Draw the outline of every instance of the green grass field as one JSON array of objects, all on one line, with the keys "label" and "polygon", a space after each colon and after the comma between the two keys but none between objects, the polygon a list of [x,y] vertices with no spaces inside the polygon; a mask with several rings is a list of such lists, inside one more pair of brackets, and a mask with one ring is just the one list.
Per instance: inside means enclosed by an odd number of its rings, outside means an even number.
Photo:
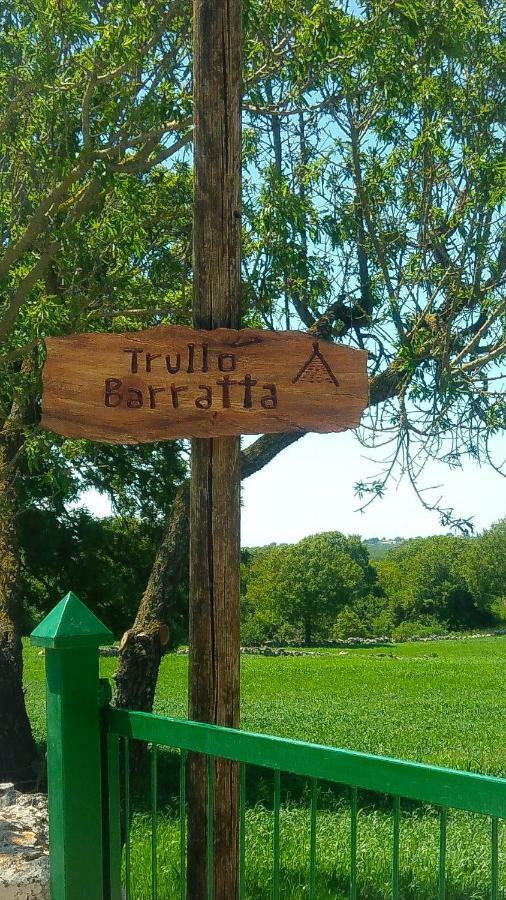
[{"label": "green grass field", "polygon": [[[321,651],[320,655],[296,658],[242,657],[242,728],[506,777],[506,638],[455,641],[406,644],[386,648]],[[483,818],[454,812],[448,819],[448,900],[487,900],[489,896],[490,858],[490,823]],[[405,803],[401,827],[401,898],[436,900],[438,830],[436,810]],[[359,898],[382,900],[390,896],[391,815],[385,804],[363,796],[359,815],[358,874]],[[322,799],[318,822],[318,898],[347,898],[349,809],[345,798],[333,795]],[[281,829],[281,898],[307,897],[309,826],[306,791],[292,779],[285,781]],[[255,900],[270,897],[271,787],[269,779],[256,771],[248,779],[246,896]],[[174,758],[168,754],[161,767],[158,872],[161,898],[176,898],[179,860]],[[150,897],[148,808],[142,781],[136,793],[132,853],[135,900]],[[186,713],[187,657],[170,655],[163,662],[156,700],[157,713],[184,717]],[[44,741],[43,659],[35,649],[26,647],[25,672],[28,708],[39,741]],[[500,898],[506,898],[506,826],[500,827]],[[115,660],[103,659],[102,674],[112,676]]]}]

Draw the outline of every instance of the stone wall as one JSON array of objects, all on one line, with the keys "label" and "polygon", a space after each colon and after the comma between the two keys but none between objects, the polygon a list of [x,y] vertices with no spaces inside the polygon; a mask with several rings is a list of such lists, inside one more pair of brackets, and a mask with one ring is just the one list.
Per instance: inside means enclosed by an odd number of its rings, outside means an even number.
[{"label": "stone wall", "polygon": [[16,790],[12,784],[0,784],[0,900],[49,900],[49,860],[47,798],[42,794],[25,794]]}]

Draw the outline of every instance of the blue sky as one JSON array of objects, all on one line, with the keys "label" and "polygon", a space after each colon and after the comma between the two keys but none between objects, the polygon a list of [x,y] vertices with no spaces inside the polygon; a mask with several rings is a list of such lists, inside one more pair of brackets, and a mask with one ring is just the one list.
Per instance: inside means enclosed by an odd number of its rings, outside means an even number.
[{"label": "blue sky", "polygon": [[[438,514],[424,509],[406,478],[397,484],[392,480],[384,497],[374,501],[363,514],[356,510],[360,503],[354,492],[354,483],[378,472],[378,466],[371,462],[372,452],[363,448],[352,431],[340,434],[322,435],[310,434],[284,451],[263,470],[245,481],[243,491],[242,544],[250,546],[273,542],[294,542],[309,534],[327,530],[336,530],[368,537],[416,536],[448,532],[440,526]],[[489,467],[480,467],[468,460],[461,470],[450,470],[446,465],[433,463],[426,468],[421,484],[426,487],[437,486],[433,492],[426,492],[436,500],[441,496],[444,506],[453,506],[456,514],[462,517],[474,517],[475,526],[479,531],[506,515],[506,479]],[[495,443],[496,458],[506,457],[506,438],[498,438]]]},{"label": "blue sky", "polygon": [[[242,545],[253,546],[275,542],[294,542],[307,535],[328,530],[336,530],[368,537],[404,537],[442,533],[449,529],[441,527],[437,513],[425,511],[405,478],[398,485],[392,480],[384,498],[376,500],[364,513],[357,512],[359,501],[354,492],[354,483],[375,474],[380,466],[370,461],[375,455],[361,446],[352,431],[340,434],[322,435],[310,434],[285,450],[265,468],[244,482],[242,496]],[[455,514],[465,518],[474,517],[475,529],[482,530],[506,514],[506,479],[489,467],[480,467],[467,460],[461,470],[450,470],[446,465],[433,463],[426,468],[421,484],[426,487],[437,486],[428,495],[436,499],[442,495],[443,505],[454,507]],[[90,492],[82,501],[97,515],[107,514],[111,509],[106,499]],[[494,443],[495,457],[498,461],[506,458],[506,436],[496,438]]]}]

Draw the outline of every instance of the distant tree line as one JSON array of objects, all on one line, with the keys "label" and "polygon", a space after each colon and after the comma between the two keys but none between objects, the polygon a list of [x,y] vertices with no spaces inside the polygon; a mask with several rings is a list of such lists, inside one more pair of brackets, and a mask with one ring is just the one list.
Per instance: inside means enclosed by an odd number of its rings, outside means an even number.
[{"label": "distant tree line", "polygon": [[371,560],[367,547],[358,537],[331,532],[308,537],[293,545],[275,545],[243,551],[243,643],[254,644],[267,640],[300,640],[311,643],[332,638],[387,636],[401,639],[416,635],[491,626],[506,618],[506,518],[476,538],[444,535],[408,540],[393,547],[384,559]]},{"label": "distant tree line", "polygon": [[[506,517],[475,538],[441,535],[393,543],[385,558],[372,559],[367,544],[358,537],[331,531],[307,537],[295,544],[243,549],[242,557],[242,644],[257,644],[267,640],[316,642],[321,640],[379,636],[402,637],[491,626],[506,619]],[[21,522],[25,632],[46,613],[63,593],[72,588],[119,637],[128,627],[153,563],[162,525],[126,515],[97,519],[84,509],[69,511],[64,520],[47,511],[32,509],[24,514]],[[187,641],[187,583],[181,582],[171,630],[171,646]]]}]

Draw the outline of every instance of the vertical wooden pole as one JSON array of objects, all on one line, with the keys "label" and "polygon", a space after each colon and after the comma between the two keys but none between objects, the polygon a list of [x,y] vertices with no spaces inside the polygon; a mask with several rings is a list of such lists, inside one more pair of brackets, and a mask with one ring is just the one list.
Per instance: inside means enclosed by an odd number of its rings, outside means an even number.
[{"label": "vertical wooden pole", "polygon": [[[194,213],[194,322],[195,328],[238,327],[240,323],[241,64],[241,0],[194,0],[194,135],[195,157]],[[190,621],[189,714],[191,719],[235,727],[239,725],[240,602],[239,579],[240,555],[240,438],[193,439],[190,514]],[[238,770],[231,762],[216,764],[213,823],[215,874],[209,881],[214,887],[214,900],[234,900],[238,893]],[[207,848],[207,783],[205,758],[192,757],[188,782],[188,898],[202,900],[208,896]]]}]

